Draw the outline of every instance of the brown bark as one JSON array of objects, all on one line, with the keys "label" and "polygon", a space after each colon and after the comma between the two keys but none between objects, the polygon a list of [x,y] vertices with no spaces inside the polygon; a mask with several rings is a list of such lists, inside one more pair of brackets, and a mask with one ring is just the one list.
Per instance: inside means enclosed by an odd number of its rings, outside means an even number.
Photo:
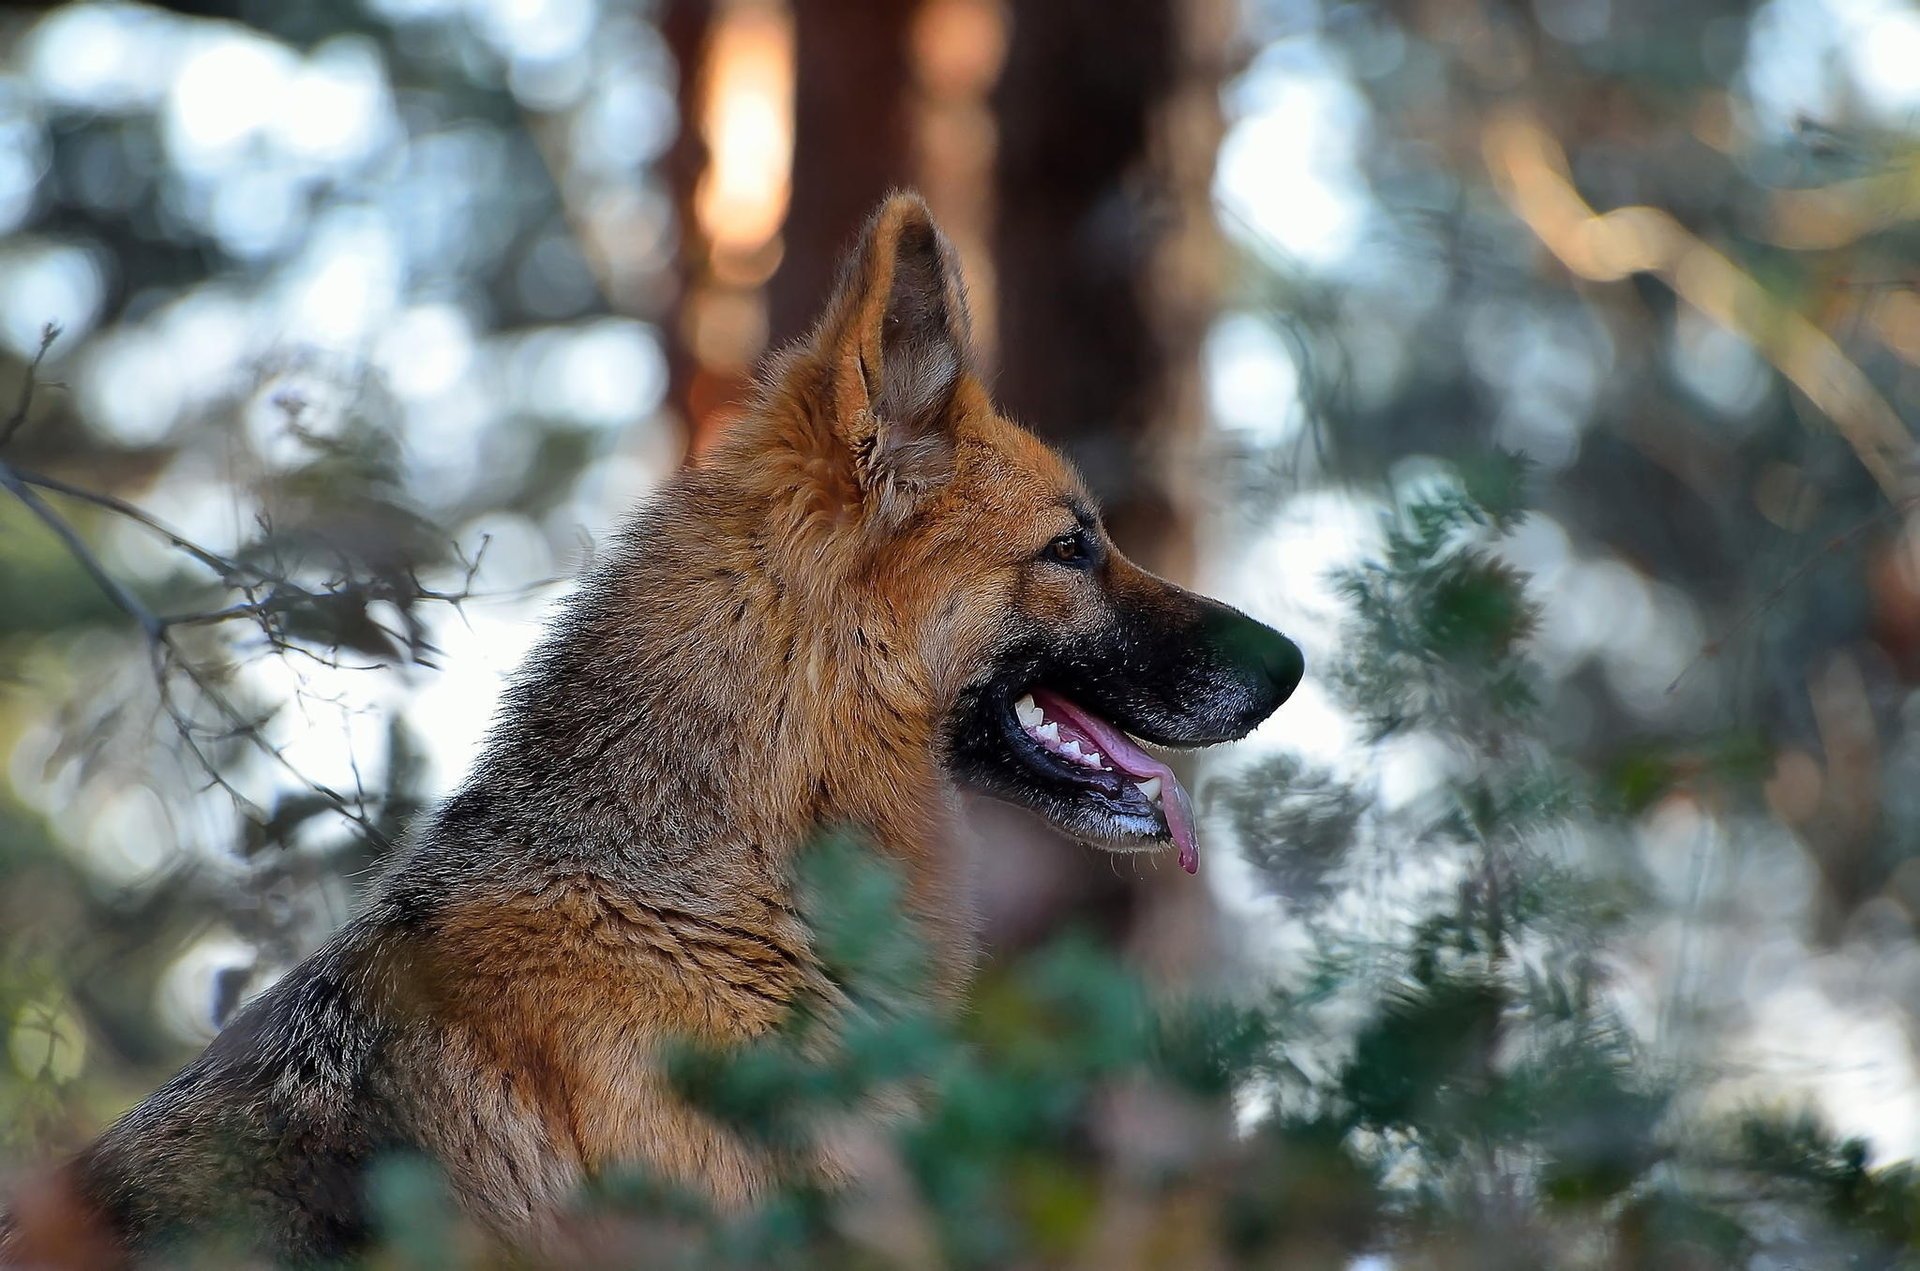
[{"label": "brown bark", "polygon": [[710,430],[716,405],[702,385],[701,367],[689,339],[688,299],[710,270],[709,251],[694,210],[698,183],[708,161],[707,148],[698,125],[713,21],[713,0],[667,0],[659,20],[659,31],[677,66],[675,98],[680,125],[673,143],[662,159],[661,170],[669,191],[679,237],[675,292],[664,327],[668,380],[668,405],[681,421],[689,450]]},{"label": "brown bark", "polygon": [[911,25],[917,5],[911,0],[794,0],[796,63],[795,152],[782,262],[769,285],[769,335],[772,348],[800,336],[830,290],[836,261],[851,244],[861,224],[888,191],[911,183]]},{"label": "brown bark", "polygon": [[[994,240],[999,358],[994,390],[1002,408],[1069,453],[1103,502],[1108,527],[1123,549],[1155,571],[1193,582],[1197,532],[1188,477],[1202,423],[1197,359],[1214,298],[1216,249],[1208,194],[1219,131],[1217,91],[1226,42],[1225,8],[1209,0],[1010,0],[1010,41],[996,98],[998,214]],[[1009,841],[987,871],[1013,870],[1022,879],[1003,939],[1018,943],[1041,937],[1067,912],[1124,938],[1149,967],[1173,980],[1186,977],[1205,958],[1206,892],[1162,866],[1117,867],[1055,844],[1020,846]]]},{"label": "brown bark", "polygon": [[1150,140],[1156,113],[1169,97],[1176,71],[1175,19],[1169,0],[1012,0],[1011,37],[997,99],[999,124],[997,184],[1002,193],[995,236],[1000,346],[996,393],[1004,409],[1068,451],[1104,502],[1109,524],[1122,548],[1151,565],[1162,565],[1162,539],[1183,532],[1159,484],[1140,462],[1157,417],[1167,361],[1147,309],[1143,280],[1163,222],[1166,193],[1150,165]]}]

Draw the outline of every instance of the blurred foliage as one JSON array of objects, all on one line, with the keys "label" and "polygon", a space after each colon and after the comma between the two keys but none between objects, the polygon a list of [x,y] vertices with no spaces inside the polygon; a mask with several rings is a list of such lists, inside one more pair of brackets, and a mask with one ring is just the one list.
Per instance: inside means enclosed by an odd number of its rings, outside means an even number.
[{"label": "blurred foliage", "polygon": [[[1311,632],[1319,597],[1292,558],[1315,559],[1388,517],[1337,587],[1361,616],[1308,642],[1309,692],[1332,664],[1364,750],[1312,745],[1254,769],[1214,799],[1284,903],[1254,913],[1309,925],[1317,957],[1414,903],[1435,858],[1462,887],[1506,900],[1516,881],[1567,926],[1560,947],[1603,969],[1638,1071],[1661,1073],[1677,1110],[1815,1106],[1899,1157],[1920,1149],[1914,1089],[1920,995],[1920,595],[1913,435],[1920,408],[1920,209],[1912,195],[1920,138],[1912,8],[1806,0],[1402,5],[1261,1],[1249,7],[1257,52],[1230,94],[1243,118],[1221,149],[1221,204],[1244,269],[1217,338],[1216,397],[1246,498],[1279,598],[1267,614]],[[1438,473],[1475,493],[1510,534],[1495,544],[1466,542],[1429,575],[1395,578],[1397,561],[1433,552],[1434,537],[1405,507]],[[1673,1163],[1633,1212],[1649,1232],[1699,1217],[1690,1164]],[[1711,1248],[1705,1264],[1822,1265],[1834,1255],[1815,1250]],[[1300,135],[1310,181],[1275,194],[1272,165]],[[1516,568],[1536,577],[1532,606],[1518,606],[1501,575]],[[1839,1150],[1814,1138],[1795,1147],[1806,1162]]]},{"label": "blurred foliage", "polygon": [[440,663],[439,633],[469,629],[488,606],[521,620],[582,544],[581,475],[609,452],[616,422],[645,435],[660,390],[656,341],[642,321],[611,318],[570,219],[589,202],[624,236],[614,258],[629,313],[650,313],[667,266],[658,196],[640,165],[672,135],[661,44],[635,4],[596,0],[583,27],[531,10],[385,4],[57,5],[0,13],[0,754],[0,1043],[57,1019],[78,1061],[41,1063],[28,1041],[0,1049],[0,1153],[8,1160],[89,1134],[181,1061],[236,1004],[307,953],[351,912],[358,884],[446,776],[410,705]]},{"label": "blurred foliage", "polygon": [[[1470,532],[1482,526],[1510,527],[1520,508],[1510,501],[1525,466],[1516,456],[1499,456],[1504,472],[1492,478],[1491,488],[1503,502],[1491,507],[1460,490],[1415,503],[1384,525],[1384,559],[1341,572],[1337,585],[1358,619],[1348,638],[1349,653],[1333,674],[1377,741],[1405,728],[1427,726],[1483,735],[1503,728],[1535,702],[1519,651],[1537,622],[1535,610],[1522,596],[1514,569],[1474,542]],[[1423,698],[1434,691],[1452,695],[1445,700]]]}]

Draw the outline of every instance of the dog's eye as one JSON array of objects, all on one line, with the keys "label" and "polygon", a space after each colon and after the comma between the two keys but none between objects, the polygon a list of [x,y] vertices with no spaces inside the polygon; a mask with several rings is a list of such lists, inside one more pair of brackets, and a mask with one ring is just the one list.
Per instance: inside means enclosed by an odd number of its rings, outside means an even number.
[{"label": "dog's eye", "polygon": [[1091,562],[1091,554],[1084,534],[1078,531],[1062,535],[1051,541],[1046,550],[1046,556],[1055,562],[1074,567],[1084,567]]}]

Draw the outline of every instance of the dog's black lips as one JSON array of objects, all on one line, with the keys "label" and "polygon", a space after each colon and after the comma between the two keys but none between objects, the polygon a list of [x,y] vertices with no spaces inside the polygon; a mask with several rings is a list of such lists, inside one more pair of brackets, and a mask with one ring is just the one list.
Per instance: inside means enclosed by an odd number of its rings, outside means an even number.
[{"label": "dog's black lips", "polygon": [[1168,843],[1168,828],[1160,811],[1124,771],[1091,769],[1057,757],[1032,739],[1020,725],[1013,704],[1018,697],[1047,682],[1045,666],[1024,662],[966,693],[955,713],[949,735],[950,767],[958,781],[970,788],[1039,813],[1070,836],[1116,850],[1139,850]]},{"label": "dog's black lips", "polygon": [[1115,769],[1096,769],[1064,760],[1034,741],[1020,724],[1012,703],[1016,695],[1013,691],[1002,691],[998,713],[1001,731],[1008,749],[1032,768],[1039,777],[1073,788],[1108,805],[1116,815],[1134,815],[1156,824],[1162,823],[1160,815],[1132,778]]}]

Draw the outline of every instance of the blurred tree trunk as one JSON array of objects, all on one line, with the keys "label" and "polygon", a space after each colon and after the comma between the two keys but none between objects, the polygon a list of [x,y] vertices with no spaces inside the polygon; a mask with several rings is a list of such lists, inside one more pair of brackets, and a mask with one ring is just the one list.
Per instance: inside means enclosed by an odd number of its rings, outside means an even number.
[{"label": "blurred tree trunk", "polygon": [[719,299],[764,305],[763,353],[803,335],[832,287],[835,265],[868,213],[890,189],[911,184],[913,63],[909,38],[918,0],[794,0],[790,7],[794,44],[793,157],[777,268],[762,288],[736,279],[717,286],[713,248],[699,222],[696,200],[711,157],[700,134],[713,56],[715,27],[726,15],[715,0],[669,0],[659,25],[681,71],[676,98],[683,127],[664,165],[681,234],[681,294],[669,340],[670,401],[685,422],[689,452],[696,452],[718,434],[747,389],[750,366],[715,362],[703,352],[701,332]]},{"label": "blurred tree trunk", "polygon": [[[1214,302],[1217,251],[1208,195],[1220,130],[1217,96],[1229,27],[1225,4],[1197,0],[1012,0],[1010,41],[997,95],[999,204],[994,238],[999,356],[994,390],[1003,409],[1067,451],[1102,500],[1109,528],[1122,549],[1146,566],[1183,582],[1193,582],[1197,529],[1191,482],[1184,476],[1202,427],[1197,357]],[[1159,863],[1115,870],[1070,849],[1025,855],[1025,899],[1013,898],[1027,920],[1006,935],[1020,942],[1043,937],[1064,910],[1091,918],[1162,971],[1180,978],[1204,952],[1205,891]]]},{"label": "blurred tree trunk", "polygon": [[911,0],[793,0],[796,60],[795,137],[790,202],[783,234],[783,259],[768,288],[770,348],[804,334],[830,290],[837,261],[871,210],[890,189],[911,184],[912,76],[910,30],[918,4]]},{"label": "blurred tree trunk", "polygon": [[1162,544],[1187,538],[1187,525],[1140,462],[1156,422],[1170,354],[1155,327],[1143,279],[1164,218],[1165,190],[1149,168],[1149,139],[1157,113],[1171,92],[1176,57],[1173,0],[1013,0],[1011,42],[997,97],[999,132],[997,184],[1003,192],[994,239],[1002,347],[995,390],[1003,407],[1070,452],[1105,503],[1108,520],[1123,549],[1156,557]]},{"label": "blurred tree trunk", "polygon": [[699,125],[713,25],[713,0],[667,0],[659,16],[659,32],[676,66],[675,101],[680,127],[661,164],[679,236],[675,269],[675,293],[663,328],[668,375],[667,403],[680,420],[689,453],[715,425],[716,405],[705,384],[702,367],[693,347],[691,302],[700,283],[710,273],[709,248],[695,211],[696,193],[709,156]]}]

